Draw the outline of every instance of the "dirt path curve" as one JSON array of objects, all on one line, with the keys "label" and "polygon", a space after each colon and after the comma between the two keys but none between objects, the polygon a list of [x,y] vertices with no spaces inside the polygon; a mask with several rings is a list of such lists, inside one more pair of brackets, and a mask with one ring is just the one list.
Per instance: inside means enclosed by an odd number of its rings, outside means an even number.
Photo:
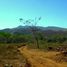
[{"label": "dirt path curve", "polygon": [[27,47],[23,47],[19,48],[19,49],[22,55],[23,53],[24,56],[31,65],[31,67],[67,67],[67,66],[62,65],[58,63],[57,63],[54,61],[45,57],[45,53],[41,51],[35,50],[33,50],[29,49],[31,50],[27,49]]}]

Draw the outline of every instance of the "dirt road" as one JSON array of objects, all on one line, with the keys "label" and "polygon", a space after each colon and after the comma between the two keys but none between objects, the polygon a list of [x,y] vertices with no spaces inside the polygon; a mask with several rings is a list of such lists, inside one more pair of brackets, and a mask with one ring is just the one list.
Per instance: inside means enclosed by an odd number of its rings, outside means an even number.
[{"label": "dirt road", "polygon": [[23,53],[24,56],[30,64],[31,66],[32,67],[67,67],[67,64],[66,63],[60,64],[62,63],[57,63],[54,61],[46,57],[52,56],[51,57],[55,55],[55,52],[51,52],[50,54],[50,52],[46,53],[45,52],[33,49],[27,49],[27,47],[23,47],[19,48],[19,49],[22,55]]}]

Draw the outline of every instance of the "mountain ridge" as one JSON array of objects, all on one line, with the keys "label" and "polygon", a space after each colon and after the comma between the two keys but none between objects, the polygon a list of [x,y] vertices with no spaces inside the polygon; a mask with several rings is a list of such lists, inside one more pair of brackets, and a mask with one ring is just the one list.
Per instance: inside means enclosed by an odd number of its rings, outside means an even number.
[{"label": "mountain ridge", "polygon": [[[27,34],[31,33],[30,28],[31,27],[25,26],[17,26],[19,27],[12,28],[8,28],[0,30],[0,32],[6,32],[14,34],[18,33],[19,34]],[[44,27],[38,26],[35,28],[37,28],[42,32],[50,34],[53,33],[66,33],[67,32],[67,28],[64,28],[52,26]],[[34,28],[34,27],[33,26],[33,28]]]},{"label": "mountain ridge", "polygon": [[[67,28],[60,27],[54,26],[49,26],[45,27],[39,26],[35,26],[39,28],[49,29],[53,30],[53,29],[57,30],[55,29],[62,30],[67,30]],[[18,28],[16,29],[24,28],[28,28],[30,26],[24,26],[20,25],[18,26],[13,28],[9,28],[1,29],[2,30],[9,29],[13,29]]]}]

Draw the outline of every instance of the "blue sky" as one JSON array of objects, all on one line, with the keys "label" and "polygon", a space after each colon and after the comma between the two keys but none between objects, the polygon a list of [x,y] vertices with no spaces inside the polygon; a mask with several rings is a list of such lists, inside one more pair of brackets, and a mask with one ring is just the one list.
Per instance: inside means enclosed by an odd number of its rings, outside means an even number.
[{"label": "blue sky", "polygon": [[67,28],[67,0],[0,0],[0,29],[9,28],[17,27],[18,26],[23,24],[19,22],[19,18],[28,19],[34,19],[36,16],[37,18],[41,16],[42,18],[40,22],[37,24],[40,26],[45,26],[43,27],[48,26],[55,26]]}]

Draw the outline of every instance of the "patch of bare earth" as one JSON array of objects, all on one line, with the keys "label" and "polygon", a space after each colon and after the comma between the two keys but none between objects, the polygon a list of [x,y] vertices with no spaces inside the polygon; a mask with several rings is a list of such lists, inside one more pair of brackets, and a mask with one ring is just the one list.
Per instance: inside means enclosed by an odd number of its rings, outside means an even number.
[{"label": "patch of bare earth", "polygon": [[[67,62],[57,62],[56,59],[57,55],[59,55],[59,52],[50,51],[48,52],[44,52],[39,50],[33,49],[29,49],[26,47],[23,47],[19,48],[19,49],[21,53],[22,55],[23,53],[23,55],[26,59],[27,62],[25,63],[28,64],[24,67],[67,67]],[[57,61],[59,59],[58,57]]]}]

